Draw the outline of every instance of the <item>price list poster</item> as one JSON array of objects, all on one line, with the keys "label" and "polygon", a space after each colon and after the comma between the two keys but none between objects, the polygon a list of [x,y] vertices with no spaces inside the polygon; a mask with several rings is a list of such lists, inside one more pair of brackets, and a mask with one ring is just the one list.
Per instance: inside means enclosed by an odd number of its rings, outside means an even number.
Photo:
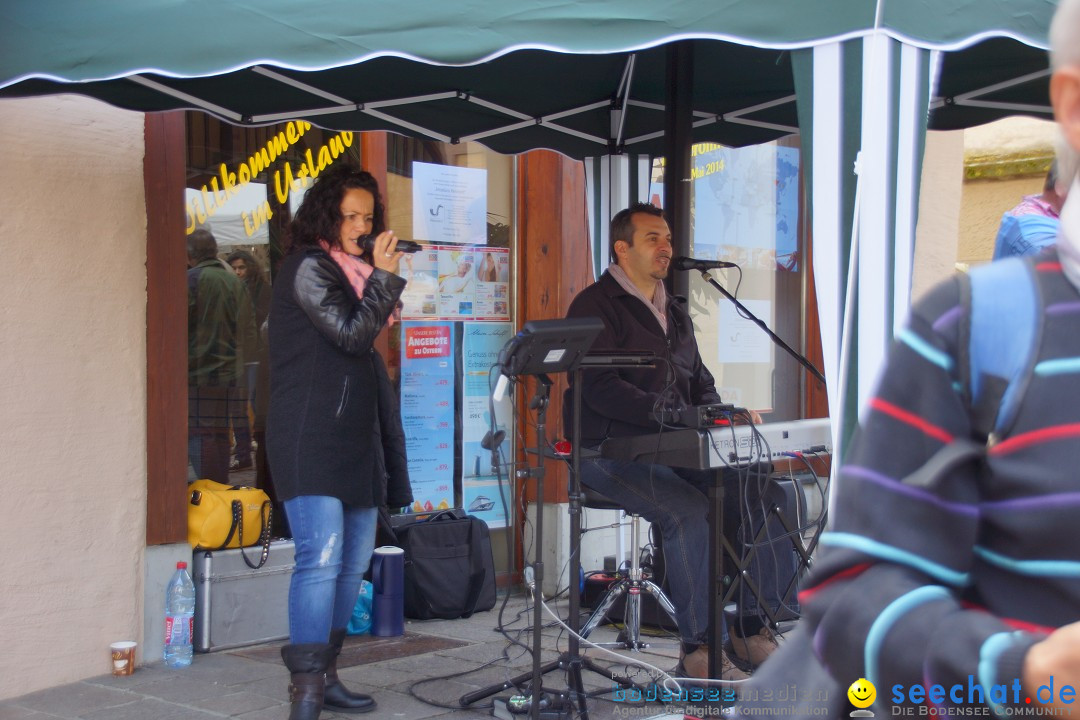
[{"label": "price list poster", "polygon": [[[508,474],[512,472],[510,450],[513,441],[512,408],[510,398],[505,396],[498,404],[491,401],[494,378],[499,374],[494,369],[500,351],[513,334],[511,324],[507,322],[466,322],[463,327],[463,374],[462,472],[463,506],[468,513],[480,517],[492,528],[504,527],[508,524],[502,501],[505,496],[507,506],[511,505]],[[497,474],[493,468],[493,450],[497,454],[501,469]],[[500,441],[493,449],[491,438],[502,432]],[[488,448],[483,448],[485,436],[488,436]],[[492,424],[492,408],[496,414]]]},{"label": "price list poster", "polygon": [[454,507],[454,335],[452,323],[404,322],[402,326],[401,357],[401,408],[414,500],[411,511],[418,512]]}]

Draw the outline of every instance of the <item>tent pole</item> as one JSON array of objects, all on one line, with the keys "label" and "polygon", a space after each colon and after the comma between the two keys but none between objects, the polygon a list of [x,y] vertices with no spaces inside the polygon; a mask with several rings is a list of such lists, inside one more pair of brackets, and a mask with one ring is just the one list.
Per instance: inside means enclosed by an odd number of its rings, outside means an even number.
[{"label": "tent pole", "polygon": [[[690,239],[692,116],[691,100],[693,89],[693,48],[689,41],[678,41],[667,46],[665,139],[664,144],[665,167],[664,172],[664,211],[673,235],[673,255],[689,255]],[[688,291],[688,273],[673,273],[667,278],[668,290],[685,295]]]}]

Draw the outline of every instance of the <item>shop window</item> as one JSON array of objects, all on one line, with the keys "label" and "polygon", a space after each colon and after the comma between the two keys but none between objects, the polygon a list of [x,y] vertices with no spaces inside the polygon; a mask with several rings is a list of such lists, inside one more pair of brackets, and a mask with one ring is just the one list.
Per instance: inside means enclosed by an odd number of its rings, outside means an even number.
[{"label": "shop window", "polygon": [[189,257],[188,280],[188,477],[267,487],[269,476],[263,444],[268,393],[266,322],[274,273],[283,252],[283,243],[292,212],[314,176],[333,163],[348,160],[360,165],[358,135],[318,129],[308,123],[293,122],[257,128],[235,127],[196,111],[187,114],[187,174],[184,200]]},{"label": "shop window", "polygon": [[416,512],[460,506],[495,527],[505,527],[509,510],[508,477],[514,447],[509,399],[497,404],[491,398],[498,352],[514,332],[512,232],[514,188],[514,160],[472,143],[444,144],[390,135],[387,144],[387,224],[399,237],[420,242],[424,249],[403,259],[402,270],[409,282],[403,297],[402,322],[390,331],[392,374],[398,378]]},{"label": "shop window", "polygon": [[[389,227],[401,238],[418,241],[424,249],[404,259],[401,270],[409,283],[403,298],[402,321],[387,331],[386,361],[400,392],[416,504],[411,511],[461,506],[498,528],[514,515],[507,492],[514,445],[509,400],[497,405],[491,399],[495,359],[514,329],[512,236],[515,160],[470,143],[453,145],[386,134],[386,177],[383,189]],[[359,134],[328,132],[300,122],[257,128],[234,127],[202,113],[189,112],[187,122],[186,234],[202,249],[189,274],[189,399],[188,478],[205,477],[235,484],[272,485],[263,447],[268,375],[265,324],[270,292],[289,222],[314,174],[330,163],[348,159],[362,167]],[[208,250],[205,231],[213,236],[215,246]]]},{"label": "shop window", "polygon": [[[742,148],[729,148],[714,144],[697,144],[692,150],[692,181],[690,257],[734,263],[736,267],[709,271],[711,276],[788,345],[805,355],[807,263],[801,217],[800,158],[796,139]],[[703,359],[716,378],[716,387],[725,402],[760,411],[767,421],[793,420],[805,416],[802,388],[807,384],[803,367],[696,271],[688,271],[688,298]],[[655,162],[650,198],[657,205],[663,196],[663,160]]]}]

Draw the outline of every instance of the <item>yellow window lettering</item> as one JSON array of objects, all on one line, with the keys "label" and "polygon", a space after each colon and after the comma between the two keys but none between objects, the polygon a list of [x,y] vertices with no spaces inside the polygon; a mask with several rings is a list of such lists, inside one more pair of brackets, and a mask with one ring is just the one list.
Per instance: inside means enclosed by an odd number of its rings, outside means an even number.
[{"label": "yellow window lettering", "polygon": [[[227,200],[238,192],[237,181],[237,174],[230,171],[225,163],[222,163],[219,170],[219,174],[221,179],[222,189],[226,196]],[[241,180],[240,184],[246,184],[246,181]],[[240,168],[246,168],[242,164]]]},{"label": "yellow window lettering", "polygon": [[265,202],[250,214],[243,211],[242,216],[245,232],[250,238],[260,227],[273,217],[273,213],[268,202]]},{"label": "yellow window lettering", "polygon": [[216,200],[210,196],[206,185],[202,185],[201,192],[204,207],[207,215],[211,217],[213,216],[218,208]]},{"label": "yellow window lettering", "polygon": [[205,214],[202,210],[201,205],[193,198],[187,202],[186,212],[187,220],[186,234],[190,234],[201,224],[205,222],[207,218]]}]

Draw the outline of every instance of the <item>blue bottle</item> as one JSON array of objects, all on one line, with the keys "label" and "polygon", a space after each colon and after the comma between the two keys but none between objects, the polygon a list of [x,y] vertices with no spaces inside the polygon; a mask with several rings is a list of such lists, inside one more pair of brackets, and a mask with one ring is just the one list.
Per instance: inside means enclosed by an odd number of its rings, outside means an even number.
[{"label": "blue bottle", "polygon": [[193,624],[195,604],[195,589],[185,561],[177,562],[176,570],[166,588],[165,617],[165,639],[164,660],[168,666],[176,668],[189,666],[192,662],[193,650]]}]

